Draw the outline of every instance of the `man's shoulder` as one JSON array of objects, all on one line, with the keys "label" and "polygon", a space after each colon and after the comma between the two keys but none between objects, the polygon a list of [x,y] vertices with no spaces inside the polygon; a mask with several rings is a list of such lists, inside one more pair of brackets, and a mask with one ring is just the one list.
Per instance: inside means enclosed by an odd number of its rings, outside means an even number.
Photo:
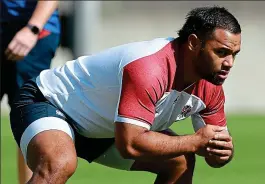
[{"label": "man's shoulder", "polygon": [[134,42],[126,44],[119,48],[124,49],[123,54],[123,58],[122,60],[124,64],[131,63],[129,62],[140,60],[146,60],[150,59],[151,60],[157,59],[160,57],[156,57],[162,54],[167,49],[166,45],[167,47],[171,42],[174,39],[172,38],[156,38],[151,40],[145,41]]},{"label": "man's shoulder", "polygon": [[160,83],[168,84],[168,79],[173,77],[168,77],[175,74],[170,69],[175,67],[175,63],[172,59],[168,59],[168,55],[171,51],[169,47],[170,47],[170,41],[165,39],[157,39],[146,43],[142,42],[136,47],[126,50],[126,54],[122,60],[123,70],[125,72],[133,74],[137,78],[141,77],[143,80],[151,82],[152,81],[156,83],[158,79]]}]

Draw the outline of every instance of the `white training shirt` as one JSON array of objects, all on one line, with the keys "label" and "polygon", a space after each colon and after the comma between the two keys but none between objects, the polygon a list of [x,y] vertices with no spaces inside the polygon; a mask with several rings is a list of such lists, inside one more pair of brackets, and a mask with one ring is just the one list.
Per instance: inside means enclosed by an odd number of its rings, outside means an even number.
[{"label": "white training shirt", "polygon": [[37,79],[37,85],[46,98],[69,116],[76,122],[75,126],[81,134],[87,137],[100,138],[109,138],[114,137],[114,122],[131,123],[155,131],[159,131],[167,129],[175,122],[186,118],[192,116],[193,124],[195,131],[206,124],[212,124],[222,126],[226,126],[226,120],[224,112],[224,95],[222,86],[216,86],[204,80],[200,80],[186,91],[177,91],[176,86],[182,84],[182,65],[176,59],[174,55],[174,38],[159,38],[149,41],[135,42],[111,48],[90,56],[84,56],[72,61],[68,61],[65,65],[52,69],[42,71]]}]

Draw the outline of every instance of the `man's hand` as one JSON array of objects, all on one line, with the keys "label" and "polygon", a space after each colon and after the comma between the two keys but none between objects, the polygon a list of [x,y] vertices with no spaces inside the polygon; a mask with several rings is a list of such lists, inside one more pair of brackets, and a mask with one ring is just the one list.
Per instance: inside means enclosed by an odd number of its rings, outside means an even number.
[{"label": "man's hand", "polygon": [[227,131],[224,131],[224,132],[216,134],[213,139],[209,141],[207,149],[208,155],[206,158],[207,163],[211,166],[214,167],[221,167],[223,166],[231,160],[233,155],[233,147],[232,138]]},{"label": "man's hand", "polygon": [[212,125],[206,125],[197,131],[195,135],[197,137],[197,141],[195,142],[196,146],[195,144],[196,149],[195,153],[198,155],[203,156],[207,155],[207,153],[206,149],[208,144],[210,140],[214,139],[215,136],[220,134],[218,133],[222,131],[226,128]]},{"label": "man's hand", "polygon": [[9,44],[8,47],[5,52],[6,55],[8,60],[10,60],[17,61],[22,59],[26,56],[28,55],[28,54],[35,45],[38,39],[38,35],[33,34],[29,28],[25,27],[18,32],[16,34],[12,40]]}]

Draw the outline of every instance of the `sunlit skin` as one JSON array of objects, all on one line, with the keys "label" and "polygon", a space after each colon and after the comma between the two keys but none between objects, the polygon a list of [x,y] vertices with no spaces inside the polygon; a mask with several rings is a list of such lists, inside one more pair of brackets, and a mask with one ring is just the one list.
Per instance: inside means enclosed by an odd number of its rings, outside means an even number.
[{"label": "sunlit skin", "polygon": [[229,73],[234,64],[235,59],[236,55],[240,52],[241,42],[241,34],[234,34],[222,29],[217,29],[213,34],[210,40],[206,41],[204,46],[201,48],[197,58],[193,62],[196,71],[200,77],[216,85],[222,85],[228,76]]}]

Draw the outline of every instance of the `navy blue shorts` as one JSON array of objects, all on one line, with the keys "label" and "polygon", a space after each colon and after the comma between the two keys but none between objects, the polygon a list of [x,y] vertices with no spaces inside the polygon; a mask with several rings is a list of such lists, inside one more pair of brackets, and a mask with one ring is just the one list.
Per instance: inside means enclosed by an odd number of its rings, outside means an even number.
[{"label": "navy blue shorts", "polygon": [[[29,139],[26,137],[37,129],[42,129],[38,132],[44,131],[47,126],[49,131],[51,127],[55,127],[55,129],[63,131],[67,133],[74,139],[77,155],[77,156],[86,160],[90,162],[97,158],[109,148],[114,142],[114,138],[102,138],[98,139],[92,138],[88,138],[83,136],[78,133],[75,127],[76,122],[73,120],[66,114],[48,101],[42,94],[35,82],[35,79],[32,79],[27,82],[20,88],[19,92],[11,106],[10,118],[11,122],[11,126],[13,134],[18,145],[21,149],[24,155],[28,145],[24,145],[25,140]],[[37,121],[48,117],[49,121],[41,121],[41,124]],[[34,126],[34,131],[30,132],[30,127]],[[55,121],[50,121],[53,117]],[[32,139],[35,135],[30,135]],[[24,132],[28,130],[27,134]]]},{"label": "navy blue shorts", "polygon": [[8,94],[8,101],[10,105],[14,99],[16,93],[23,83],[32,78],[37,76],[41,71],[45,69],[49,69],[52,59],[59,44],[60,39],[60,35],[52,33],[44,38],[40,39],[29,53],[23,60],[19,61],[13,61],[7,60],[6,56],[4,52],[15,35],[26,23],[19,22],[13,23],[7,23],[1,22],[1,26],[0,31],[1,35],[1,62],[0,60],[1,68],[1,100],[4,94]]}]

